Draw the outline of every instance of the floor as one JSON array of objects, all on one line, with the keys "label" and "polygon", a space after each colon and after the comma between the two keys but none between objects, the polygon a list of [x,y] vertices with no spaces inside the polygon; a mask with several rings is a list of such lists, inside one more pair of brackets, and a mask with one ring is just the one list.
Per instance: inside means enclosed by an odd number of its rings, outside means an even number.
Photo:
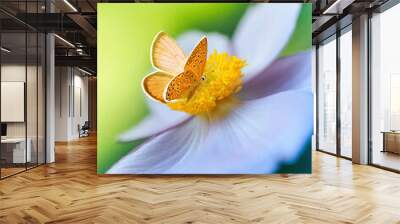
[{"label": "floor", "polygon": [[24,164],[17,167],[5,167],[7,168],[2,167],[1,170],[1,178],[4,178],[24,171],[27,169],[31,169],[38,165],[36,164],[30,164],[28,163],[26,168]]},{"label": "floor", "polygon": [[393,153],[389,152],[382,152],[379,150],[375,150],[373,154],[373,163],[379,165],[386,167],[388,167],[396,170],[400,170],[400,155],[398,154]]},{"label": "floor", "polygon": [[0,223],[175,223],[375,223],[400,223],[400,175],[369,166],[352,165],[350,161],[338,158],[319,152],[313,152],[313,175],[269,175],[202,176],[109,176],[96,174],[96,142],[95,137],[84,138],[84,140],[57,145],[56,152],[57,163],[40,167],[0,181]]},{"label": "floor", "polygon": [[24,168],[1,168],[1,176],[2,178],[5,177],[21,172],[25,170],[25,166]]}]

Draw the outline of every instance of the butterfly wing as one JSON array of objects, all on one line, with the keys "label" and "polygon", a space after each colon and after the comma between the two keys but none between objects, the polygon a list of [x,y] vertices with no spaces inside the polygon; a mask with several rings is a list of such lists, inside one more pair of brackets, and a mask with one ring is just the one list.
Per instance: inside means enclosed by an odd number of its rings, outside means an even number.
[{"label": "butterfly wing", "polygon": [[169,36],[164,32],[159,32],[154,39],[151,50],[151,58],[153,66],[160,70],[176,75],[181,73],[184,69],[186,58],[182,49],[178,45],[173,38]]},{"label": "butterfly wing", "polygon": [[158,101],[162,103],[166,103],[165,102],[163,95],[166,88],[168,84],[174,77],[173,75],[159,71],[150,74],[143,78],[142,82],[142,86],[145,93],[152,99]]},{"label": "butterfly wing", "polygon": [[200,81],[201,77],[203,74],[207,57],[207,38],[203,37],[192,51],[185,64],[184,69],[185,71],[189,70],[193,72],[195,76],[196,79]]},{"label": "butterfly wing", "polygon": [[165,101],[167,102],[175,100],[181,98],[187,93],[194,88],[197,84],[197,80],[195,75],[192,71],[188,70],[187,70],[176,76],[169,82],[167,88],[165,89],[164,96]]},{"label": "butterfly wing", "polygon": [[207,38],[203,37],[193,50],[186,62],[183,72],[173,78],[168,85],[165,91],[164,96],[165,101],[170,101],[175,100],[181,98],[186,94],[190,93],[192,91],[197,87],[201,80],[203,74],[206,61],[207,57]]}]

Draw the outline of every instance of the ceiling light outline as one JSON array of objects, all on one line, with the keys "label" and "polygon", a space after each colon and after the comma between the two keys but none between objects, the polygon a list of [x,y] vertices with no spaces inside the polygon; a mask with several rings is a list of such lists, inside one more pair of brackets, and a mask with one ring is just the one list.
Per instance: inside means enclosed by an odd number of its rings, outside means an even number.
[{"label": "ceiling light outline", "polygon": [[337,0],[334,2],[326,9],[324,11],[322,14],[329,14],[326,12],[330,11],[333,7],[336,7],[337,3],[338,5],[341,0]]},{"label": "ceiling light outline", "polygon": [[354,0],[336,0],[325,9],[322,13],[322,15],[338,15],[342,14],[344,9],[346,8],[354,2],[356,1]]},{"label": "ceiling light outline", "polygon": [[0,48],[1,50],[2,51],[3,51],[7,53],[11,53],[11,50],[7,48],[3,47]]},{"label": "ceiling light outline", "polygon": [[64,38],[58,35],[59,34],[54,34],[55,38],[56,37],[65,43],[73,48],[76,48],[76,46]]},{"label": "ceiling light outline", "polygon": [[79,67],[77,67],[78,70],[90,76],[94,75],[88,71],[85,70]]},{"label": "ceiling light outline", "polygon": [[78,12],[77,8],[76,8],[67,0],[63,0],[65,4],[69,6],[74,12]]}]

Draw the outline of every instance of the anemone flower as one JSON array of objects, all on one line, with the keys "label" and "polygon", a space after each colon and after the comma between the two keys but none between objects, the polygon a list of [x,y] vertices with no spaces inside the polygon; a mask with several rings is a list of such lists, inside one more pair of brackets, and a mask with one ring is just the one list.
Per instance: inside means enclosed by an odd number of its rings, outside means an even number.
[{"label": "anemone flower", "polygon": [[[147,100],[151,113],[134,127],[121,135],[120,140],[125,142],[144,140],[144,142],[114,164],[106,173],[115,174],[258,174],[272,173],[278,169],[281,163],[292,163],[298,158],[306,144],[310,141],[313,125],[313,96],[311,90],[311,55],[309,51],[286,57],[278,58],[279,54],[286,45],[296,26],[300,5],[271,5],[264,4],[252,6],[248,9],[236,28],[232,40],[218,33],[203,33],[199,31],[191,31],[180,36],[177,41],[186,54],[203,35],[208,36],[209,56],[205,70],[216,69],[222,74],[241,73],[241,82],[235,82],[235,91],[230,91],[226,97],[218,98],[213,108],[205,113],[188,113],[171,109],[172,106]],[[241,59],[246,60],[246,66],[242,69],[242,64],[232,65]],[[211,69],[207,65],[215,65]]]}]

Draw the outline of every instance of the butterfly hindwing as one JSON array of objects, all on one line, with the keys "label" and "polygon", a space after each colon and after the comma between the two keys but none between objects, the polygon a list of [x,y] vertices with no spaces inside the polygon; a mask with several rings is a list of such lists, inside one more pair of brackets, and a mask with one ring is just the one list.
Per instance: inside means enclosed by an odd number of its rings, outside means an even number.
[{"label": "butterfly hindwing", "polygon": [[185,64],[184,71],[190,70],[194,73],[196,80],[200,80],[203,74],[207,58],[207,38],[203,37],[195,47],[192,51]]},{"label": "butterfly hindwing", "polygon": [[186,58],[182,49],[178,45],[173,38],[169,36],[164,32],[159,32],[154,39],[151,50],[151,57],[154,68],[155,66],[159,70],[165,71],[165,72],[177,75],[184,71],[185,61],[186,63]]},{"label": "butterfly hindwing", "polygon": [[142,86],[145,93],[151,98],[155,100],[160,102],[165,103],[165,101],[163,95],[164,91],[168,85],[168,84],[174,77],[173,75],[165,73],[160,71],[156,71],[156,72],[150,74],[143,78],[142,82]]},{"label": "butterfly hindwing", "polygon": [[193,72],[189,70],[187,70],[176,76],[170,81],[164,93],[164,98],[166,102],[174,100],[181,98],[192,90],[197,86],[198,82]]}]

